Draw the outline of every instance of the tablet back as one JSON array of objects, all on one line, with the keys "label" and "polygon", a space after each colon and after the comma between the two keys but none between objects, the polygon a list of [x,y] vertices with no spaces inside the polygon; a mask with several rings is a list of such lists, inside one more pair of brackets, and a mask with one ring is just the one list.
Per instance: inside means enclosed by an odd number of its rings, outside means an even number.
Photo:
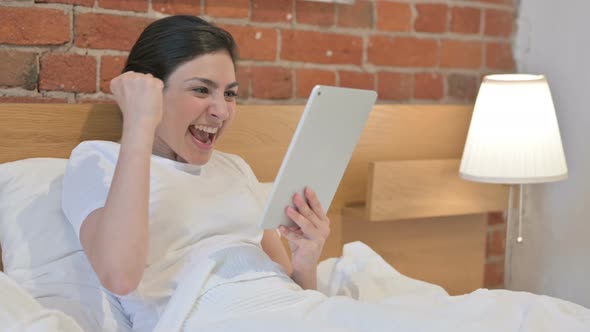
[{"label": "tablet back", "polygon": [[290,205],[294,207],[292,200],[294,193],[299,192],[303,197],[303,189],[308,186],[315,191],[323,208],[327,212],[370,112],[378,96],[375,91],[325,86],[315,86],[311,94],[282,163],[266,203],[262,219],[260,223],[262,228],[266,229],[277,228],[280,224],[290,226],[295,225],[285,214],[285,208]]}]

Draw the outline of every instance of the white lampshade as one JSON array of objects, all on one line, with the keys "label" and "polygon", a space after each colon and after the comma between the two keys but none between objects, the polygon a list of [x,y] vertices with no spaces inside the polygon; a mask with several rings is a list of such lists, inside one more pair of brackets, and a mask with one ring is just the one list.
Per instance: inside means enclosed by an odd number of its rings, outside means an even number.
[{"label": "white lampshade", "polygon": [[481,182],[512,184],[540,183],[567,179],[567,168],[555,111],[549,87],[543,75],[510,74],[508,75],[490,75],[485,77],[478,93],[460,167],[460,176],[464,179]]}]

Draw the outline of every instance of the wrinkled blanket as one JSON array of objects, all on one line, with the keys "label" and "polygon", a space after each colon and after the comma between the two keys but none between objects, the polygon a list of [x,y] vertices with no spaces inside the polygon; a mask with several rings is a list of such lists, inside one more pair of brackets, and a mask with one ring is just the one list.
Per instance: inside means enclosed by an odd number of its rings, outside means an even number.
[{"label": "wrinkled blanket", "polygon": [[578,305],[550,297],[521,292],[481,289],[470,294],[459,296],[450,296],[440,287],[403,276],[366,245],[357,242],[345,245],[342,257],[326,260],[318,266],[319,291],[303,291],[282,281],[262,279],[226,285],[204,292],[203,286],[213,269],[213,262],[199,264],[179,286],[154,331],[331,331],[492,331],[575,331],[590,332],[590,310]]}]

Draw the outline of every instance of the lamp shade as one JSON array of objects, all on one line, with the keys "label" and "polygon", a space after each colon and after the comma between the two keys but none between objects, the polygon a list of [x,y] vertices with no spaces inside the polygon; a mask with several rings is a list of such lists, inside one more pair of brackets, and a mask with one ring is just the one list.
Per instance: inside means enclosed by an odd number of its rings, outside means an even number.
[{"label": "lamp shade", "polygon": [[476,101],[460,166],[460,176],[464,179],[481,182],[512,184],[521,184],[557,181],[567,178],[567,167],[554,107],[548,83],[543,75],[507,74],[509,75],[491,75],[484,77]]}]

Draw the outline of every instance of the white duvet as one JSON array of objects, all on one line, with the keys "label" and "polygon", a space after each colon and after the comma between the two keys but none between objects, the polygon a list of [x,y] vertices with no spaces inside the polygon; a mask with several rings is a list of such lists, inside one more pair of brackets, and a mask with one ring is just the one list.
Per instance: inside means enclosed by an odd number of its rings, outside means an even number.
[{"label": "white duvet", "polygon": [[[590,310],[572,303],[549,297],[520,292],[479,290],[464,296],[450,296],[440,287],[403,276],[363,243],[356,242],[344,246],[342,258],[326,260],[320,264],[318,272],[320,292],[300,290],[296,287],[273,288],[273,283],[282,284],[281,280],[263,279],[224,286],[215,291],[202,294],[201,290],[212,269],[212,265],[201,264],[182,282],[156,327],[155,331],[274,331],[405,331],[590,331]],[[0,331],[53,331],[76,332],[83,331],[72,320],[60,312],[43,309],[31,296],[0,271]],[[209,305],[201,308],[200,303],[205,298]],[[227,306],[228,300],[231,306],[221,311],[219,306]],[[216,299],[220,304],[216,308]]]},{"label": "white duvet", "polygon": [[[483,289],[464,296],[450,296],[440,287],[403,276],[390,266],[366,245],[358,242],[345,245],[342,258],[323,261],[319,268],[320,292],[273,288],[275,281],[262,279],[241,284],[226,285],[213,292],[203,293],[201,289],[213,265],[202,264],[190,273],[190,277],[182,282],[156,327],[156,331],[373,331],[570,331],[590,332],[590,310],[575,304],[553,298],[527,293],[497,290],[493,291]],[[201,309],[200,303],[204,299],[209,304]]]}]

